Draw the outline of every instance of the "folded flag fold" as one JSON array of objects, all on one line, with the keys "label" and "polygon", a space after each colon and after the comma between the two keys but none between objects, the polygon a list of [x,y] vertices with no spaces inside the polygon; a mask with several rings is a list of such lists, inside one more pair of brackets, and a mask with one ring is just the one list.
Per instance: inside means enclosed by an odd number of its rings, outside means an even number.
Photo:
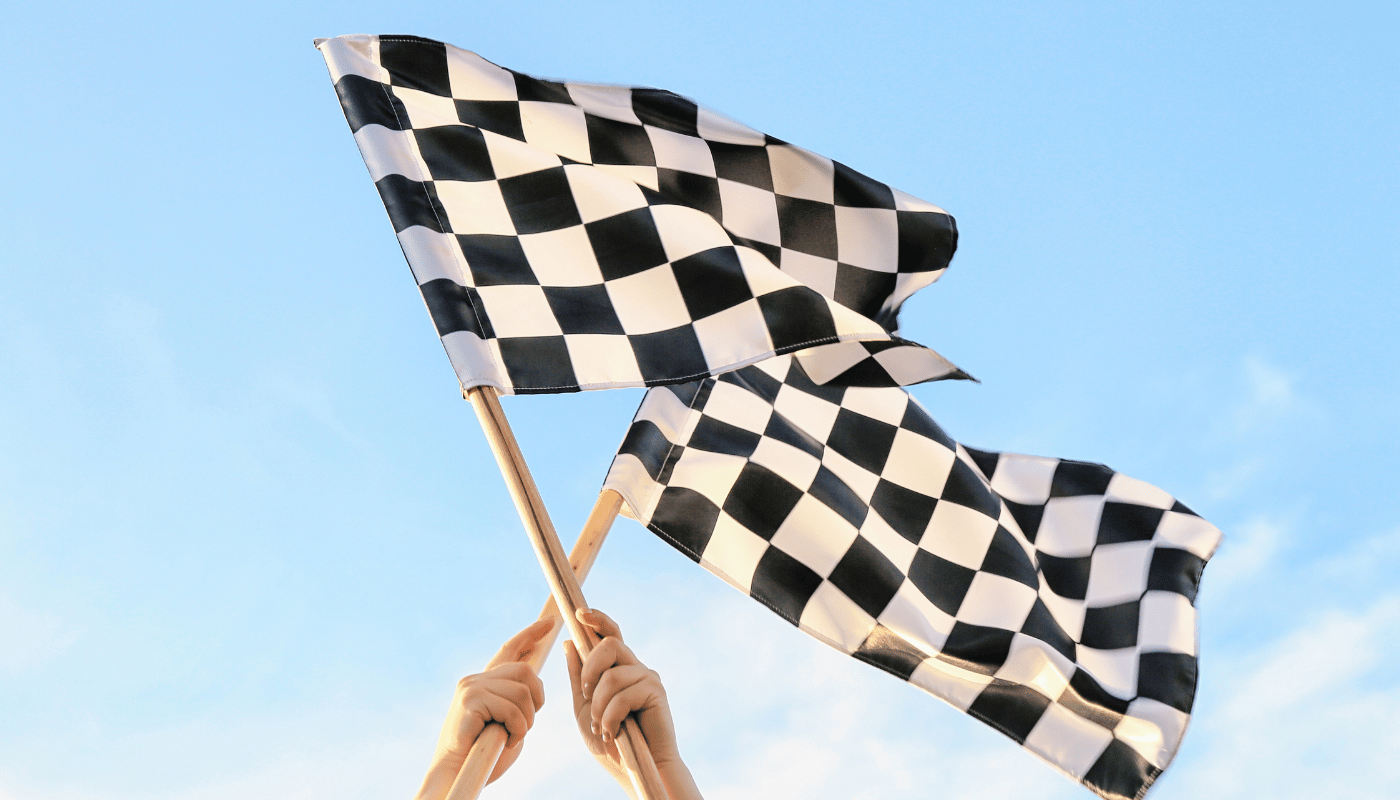
[{"label": "folded flag fold", "polygon": [[810,375],[822,383],[889,386],[968,376],[938,353],[896,336],[898,309],[908,297],[943,274],[956,247],[956,227],[947,212],[825,157],[773,138],[665,90],[540,79],[494,65],[474,53],[419,37],[356,35],[318,41],[349,124],[462,387],[491,385],[506,393],[558,392],[687,382],[799,350]]},{"label": "folded flag fold", "polygon": [[1139,798],[1172,760],[1190,718],[1197,676],[1196,593],[1202,570],[1220,540],[1220,532],[1161,489],[1094,463],[970,449],[948,436],[903,388],[852,388],[816,385],[797,358],[785,356],[700,381],[648,391],[604,484],[625,496],[627,512],[689,557],[818,639],[918,686],[988,724],[1105,798]]}]

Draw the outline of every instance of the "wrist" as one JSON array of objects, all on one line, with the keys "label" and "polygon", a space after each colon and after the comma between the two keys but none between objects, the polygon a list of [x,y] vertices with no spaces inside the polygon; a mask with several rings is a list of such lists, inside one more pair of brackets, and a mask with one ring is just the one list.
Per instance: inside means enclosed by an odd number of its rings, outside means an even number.
[{"label": "wrist", "polygon": [[666,760],[656,759],[657,769],[662,782],[666,789],[669,800],[703,800],[698,788],[688,768],[680,757]]}]

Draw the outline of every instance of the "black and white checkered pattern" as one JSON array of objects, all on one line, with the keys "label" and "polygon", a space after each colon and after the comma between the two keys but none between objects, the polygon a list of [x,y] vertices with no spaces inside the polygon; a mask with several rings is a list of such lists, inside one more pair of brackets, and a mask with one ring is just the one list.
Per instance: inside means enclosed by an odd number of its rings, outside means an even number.
[{"label": "black and white checkered pattern", "polygon": [[1172,759],[1188,722],[1196,687],[1197,628],[1194,601],[1202,569],[1221,538],[1218,530],[1158,488],[1092,463],[974,450],[953,441],[903,389],[818,386],[793,356],[782,356],[718,377],[649,391],[614,462],[605,485],[624,494],[629,513],[690,557],[811,635],[918,686],[987,723],[1105,798],[1139,798]]},{"label": "black and white checkered pattern", "polygon": [[885,386],[966,375],[935,352],[893,336],[899,307],[913,292],[939,278],[954,252],[957,230],[946,212],[815,153],[779,141],[664,90],[535,79],[497,66],[476,55],[435,41],[405,36],[349,36],[319,41],[349,123],[462,386],[491,385],[512,394],[681,383],[801,349],[814,376]]}]

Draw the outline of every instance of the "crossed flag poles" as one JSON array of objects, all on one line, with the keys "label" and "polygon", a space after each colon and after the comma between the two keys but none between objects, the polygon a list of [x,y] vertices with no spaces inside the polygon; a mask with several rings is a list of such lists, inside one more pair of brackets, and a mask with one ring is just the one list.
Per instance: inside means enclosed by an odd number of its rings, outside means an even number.
[{"label": "crossed flag poles", "polygon": [[[591,651],[595,637],[574,615],[585,604],[579,586],[620,507],[684,554],[823,642],[909,682],[992,726],[1103,798],[1141,798],[1175,755],[1188,722],[1197,684],[1195,591],[1221,533],[1164,491],[1098,464],[978,450],[955,442],[900,387],[925,381],[971,377],[931,349],[899,337],[897,317],[904,300],[942,275],[956,247],[957,229],[948,213],[830,159],[776,139],[664,90],[544,80],[496,66],[475,54],[417,36],[355,36],[318,40],[346,117],[466,398],[472,402],[552,590],[542,618],[561,613],[582,655]],[[628,386],[649,387],[571,559],[565,555],[502,411],[497,395],[574,392]],[[475,798],[508,738],[501,725],[488,725],[474,746],[448,798]],[[617,743],[639,798],[667,797],[635,719]],[[537,671],[553,636],[526,659]]]},{"label": "crossed flag poles", "polygon": [[[479,734],[449,791],[441,800],[471,800],[479,795],[501,754],[509,734],[501,724],[490,723]],[[622,497],[613,490],[604,490],[589,516],[567,561],[574,579],[572,584],[576,593],[578,585],[587,577],[620,507]],[[536,509],[544,520],[543,530],[551,530],[537,492],[525,490],[526,486],[534,486],[526,470],[511,481],[512,495],[517,498],[518,508],[529,530],[537,518]],[[555,629],[531,645],[529,652],[510,654],[513,659],[525,663],[533,672],[538,673],[552,648],[559,630],[556,623]],[[553,590],[538,619],[559,622],[559,605],[554,596]],[[513,449],[513,438],[508,427],[502,427],[500,437],[490,437],[493,445],[499,440],[506,449]],[[501,462],[501,466],[515,474],[514,463]],[[566,596],[570,594],[567,582],[558,582]],[[551,573],[553,549],[546,544],[546,551],[551,554]],[[482,416],[483,425],[495,425]],[[517,485],[521,490],[518,496],[514,490]]]},{"label": "crossed flag poles", "polygon": [[[582,531],[572,555],[567,558],[493,388],[475,387],[463,392],[473,405],[552,592],[539,619],[562,617],[581,655],[586,657],[600,639],[578,621],[576,611],[587,606],[579,584],[586,576],[621,505],[621,496],[613,490],[603,490]],[[500,756],[508,735],[503,726],[493,723],[487,726],[474,744],[446,800],[473,800],[480,792]],[[626,770],[639,798],[646,800],[666,800],[667,795],[636,719],[629,715],[617,744]],[[532,671],[538,672],[553,644],[554,633],[537,644],[527,661]]]}]

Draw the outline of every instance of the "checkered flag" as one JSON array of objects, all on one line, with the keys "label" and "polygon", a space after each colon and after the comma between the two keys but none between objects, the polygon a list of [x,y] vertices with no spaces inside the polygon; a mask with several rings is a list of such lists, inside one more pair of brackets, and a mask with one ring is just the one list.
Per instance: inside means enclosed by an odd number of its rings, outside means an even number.
[{"label": "checkered flag", "polygon": [[957,230],[946,212],[819,155],[794,147],[663,90],[535,79],[439,42],[408,36],[350,36],[318,41],[349,123],[462,386],[491,385],[506,393],[558,392],[686,382],[740,367],[780,353],[801,352],[810,374],[824,382],[885,386],[967,376],[935,352],[895,336],[898,308],[913,292],[939,278],[954,252]]},{"label": "checkered flag", "polygon": [[1172,760],[1188,722],[1197,678],[1196,592],[1203,567],[1220,540],[1219,531],[1158,488],[1092,463],[974,450],[956,442],[901,388],[845,388],[816,385],[792,356],[783,356],[714,378],[648,391],[605,483],[625,496],[629,513],[679,550],[811,635],[910,682],[996,728],[1104,798],[1139,798]]}]

